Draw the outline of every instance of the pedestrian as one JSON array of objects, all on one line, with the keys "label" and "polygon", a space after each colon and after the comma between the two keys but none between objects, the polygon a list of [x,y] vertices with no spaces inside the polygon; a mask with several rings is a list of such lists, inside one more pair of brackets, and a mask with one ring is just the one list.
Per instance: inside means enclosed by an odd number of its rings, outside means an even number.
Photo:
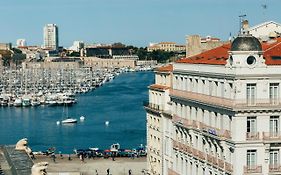
[{"label": "pedestrian", "polygon": [[54,164],[56,162],[56,158],[55,153],[52,153],[51,157],[52,157]]},{"label": "pedestrian", "polygon": [[129,169],[128,174],[131,175],[132,175],[132,171],[133,170]]},{"label": "pedestrian", "polygon": [[71,158],[70,154],[68,154],[68,155],[68,159],[70,162]]},{"label": "pedestrian", "polygon": [[79,156],[80,161],[83,162],[83,155],[81,153]]},{"label": "pedestrian", "polygon": [[110,169],[108,167],[107,171],[107,175],[110,175]]},{"label": "pedestrian", "polygon": [[62,158],[63,160],[63,156],[60,150],[59,152],[61,160]]},{"label": "pedestrian", "polygon": [[98,171],[96,170],[95,169],[96,175],[98,175]]}]

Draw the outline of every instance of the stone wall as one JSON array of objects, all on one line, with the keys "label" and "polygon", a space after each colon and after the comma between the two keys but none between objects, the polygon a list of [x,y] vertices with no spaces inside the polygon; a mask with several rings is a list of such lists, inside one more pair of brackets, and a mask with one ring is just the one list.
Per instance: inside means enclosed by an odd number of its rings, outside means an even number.
[{"label": "stone wall", "polygon": [[136,60],[122,59],[103,59],[95,57],[83,57],[82,59],[84,62],[84,66],[89,67],[99,67],[104,68],[108,67],[112,68],[115,67],[119,68],[126,67],[135,68],[136,64]]}]

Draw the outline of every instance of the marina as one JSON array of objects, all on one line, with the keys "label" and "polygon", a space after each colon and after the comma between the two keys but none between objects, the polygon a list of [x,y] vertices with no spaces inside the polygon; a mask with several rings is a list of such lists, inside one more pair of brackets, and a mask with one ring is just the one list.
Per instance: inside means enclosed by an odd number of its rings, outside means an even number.
[{"label": "marina", "polygon": [[4,107],[8,106],[21,107],[37,106],[41,105],[54,106],[70,106],[78,102],[74,95],[81,93],[86,93],[97,88],[98,87],[102,86],[105,82],[113,80],[118,74],[129,71],[126,69],[94,69],[89,68],[69,69],[36,69],[28,69],[10,70],[8,69],[3,71],[0,78],[0,105]]},{"label": "marina", "polygon": [[4,107],[0,108],[0,144],[13,144],[21,138],[26,137],[30,140],[29,145],[35,151],[44,151],[51,147],[55,147],[57,151],[65,153],[73,153],[73,149],[87,149],[91,147],[96,147],[102,149],[108,149],[112,143],[119,143],[124,148],[134,148],[141,144],[146,145],[146,123],[145,112],[141,102],[147,100],[148,96],[147,91],[147,86],[154,82],[153,72],[147,72],[141,71],[139,72],[130,72],[122,73],[113,80],[106,83],[101,87],[87,93],[78,93],[76,96],[78,103],[72,106],[68,106],[68,116],[77,120],[76,124],[57,125],[56,121],[61,121],[65,119],[66,113],[61,106],[56,106],[50,107],[46,105],[41,105],[35,108],[34,107],[26,108]]}]

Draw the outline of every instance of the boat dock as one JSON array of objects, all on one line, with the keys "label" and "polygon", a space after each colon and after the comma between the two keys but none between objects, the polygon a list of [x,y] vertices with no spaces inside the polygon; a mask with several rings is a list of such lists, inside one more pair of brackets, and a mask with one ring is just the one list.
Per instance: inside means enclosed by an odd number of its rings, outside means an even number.
[{"label": "boat dock", "polygon": [[85,93],[95,89],[96,88],[103,85],[104,83],[113,79],[121,73],[125,71],[125,69],[115,69],[117,68],[105,69],[79,68],[75,69],[54,69],[30,68],[26,69],[12,70],[8,69],[3,71],[0,76],[0,106],[6,107],[4,106],[24,107],[44,105],[51,106],[56,106],[60,105],[64,106],[68,106],[76,103],[75,95],[81,93]]}]

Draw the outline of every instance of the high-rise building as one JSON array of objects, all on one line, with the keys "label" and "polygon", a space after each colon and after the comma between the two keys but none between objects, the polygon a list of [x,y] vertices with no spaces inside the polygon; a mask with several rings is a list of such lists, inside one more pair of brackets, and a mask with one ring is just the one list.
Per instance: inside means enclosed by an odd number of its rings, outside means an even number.
[{"label": "high-rise building", "polygon": [[47,49],[54,50],[58,50],[59,44],[58,27],[56,24],[48,24],[44,27],[43,31],[44,29],[44,48]]},{"label": "high-rise building", "polygon": [[280,132],[281,118],[280,81],[281,57],[281,38],[272,38],[266,42],[261,42],[256,38],[246,32],[236,37],[232,42],[191,57],[182,59],[166,67],[158,68],[155,73],[155,83],[149,87],[149,103],[144,104],[147,113],[148,173],[158,175],[228,175],[281,174],[281,136]]},{"label": "high-rise building", "polygon": [[17,47],[21,47],[26,46],[26,40],[24,39],[19,39],[16,41]]}]

